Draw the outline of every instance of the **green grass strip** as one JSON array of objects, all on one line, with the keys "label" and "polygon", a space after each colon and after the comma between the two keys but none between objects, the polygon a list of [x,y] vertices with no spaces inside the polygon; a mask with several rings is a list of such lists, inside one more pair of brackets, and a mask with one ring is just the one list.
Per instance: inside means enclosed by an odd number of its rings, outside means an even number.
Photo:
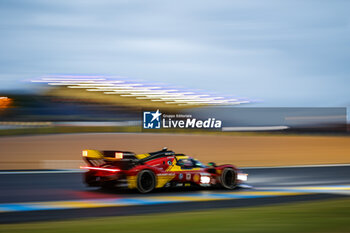
[{"label": "green grass strip", "polygon": [[308,202],[258,207],[236,208],[186,212],[178,213],[156,214],[150,214],[137,216],[94,218],[76,220],[18,224],[10,224],[0,225],[0,232],[12,233],[14,232],[19,233],[23,232],[28,233],[60,233],[108,233],[113,232],[120,233],[124,232],[129,233],[139,232],[148,233],[154,232],[165,233],[182,233],[189,232],[194,233],[198,232],[202,233],[211,232],[217,233],[232,232],[238,232],[242,233],[249,232],[287,233],[320,232],[327,232],[331,233],[340,232],[350,232],[350,198],[333,200]]}]

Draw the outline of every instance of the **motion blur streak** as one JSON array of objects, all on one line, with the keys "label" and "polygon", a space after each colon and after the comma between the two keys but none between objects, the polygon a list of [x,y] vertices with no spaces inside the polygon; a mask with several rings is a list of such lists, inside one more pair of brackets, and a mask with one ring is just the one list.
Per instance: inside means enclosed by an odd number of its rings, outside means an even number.
[{"label": "motion blur streak", "polygon": [[92,167],[83,166],[79,167],[82,169],[93,170],[105,171],[112,172],[118,172],[121,170],[117,169],[102,168]]},{"label": "motion blur streak", "polygon": [[286,126],[262,126],[258,127],[222,127],[222,131],[265,131],[282,130],[287,129],[290,127]]},{"label": "motion blur streak", "polygon": [[8,97],[0,97],[0,111],[1,109],[5,109],[7,108],[11,105],[12,101],[12,99]]},{"label": "motion blur streak", "polygon": [[[95,92],[102,92],[100,97],[104,95],[117,95],[121,97],[132,97],[136,104],[142,104],[138,103],[141,99],[146,100],[163,102],[165,105],[170,104],[180,106],[191,106],[193,107],[197,105],[234,105],[246,103],[250,103],[251,101],[243,98],[239,99],[233,96],[227,96],[210,94],[207,92],[202,93],[201,91],[182,88],[175,88],[171,86],[162,84],[162,85],[138,81],[134,81],[126,78],[107,76],[102,76],[102,78],[97,78],[94,76],[83,76],[83,79],[81,76],[65,75],[58,75],[55,77],[48,78],[45,76],[31,81],[34,83],[45,83],[50,86],[56,86],[62,89],[83,89],[84,91]],[[121,101],[119,98],[115,98],[115,102]],[[84,95],[88,95],[88,93],[84,93]],[[122,101],[126,101],[123,98]]]},{"label": "motion blur streak", "polygon": [[63,201],[41,202],[17,203],[12,203],[0,204],[0,212],[26,211],[43,210],[68,209],[81,208],[111,207],[116,206],[146,205],[163,204],[178,202],[187,202],[210,201],[214,201],[232,199],[255,198],[281,196],[308,194],[304,192],[275,191],[250,191],[248,192],[215,192],[204,194],[184,194],[173,196],[147,197],[137,198],[120,198],[106,199]]},{"label": "motion blur streak", "polygon": [[[156,192],[146,195],[140,195],[132,192],[122,191],[105,191],[98,189],[85,187],[81,181],[81,174],[74,171],[64,171],[69,173],[50,173],[51,171],[44,173],[0,174],[0,187],[8,187],[0,192],[0,222],[14,222],[53,219],[76,218],[82,217],[81,212],[85,210],[85,216],[99,216],[127,214],[137,214],[144,213],[145,209],[139,209],[150,207],[147,211],[152,212],[164,212],[194,209],[260,205],[271,203],[291,202],[301,200],[310,200],[341,197],[350,195],[350,171],[349,166],[341,166],[303,167],[275,168],[249,168],[249,185],[253,185],[253,189],[240,189],[232,191],[208,190],[167,190]],[[111,211],[105,210],[111,208],[118,208]],[[48,215],[45,211],[52,211]],[[128,210],[122,209],[127,206]],[[33,216],[29,218],[27,214]]]}]

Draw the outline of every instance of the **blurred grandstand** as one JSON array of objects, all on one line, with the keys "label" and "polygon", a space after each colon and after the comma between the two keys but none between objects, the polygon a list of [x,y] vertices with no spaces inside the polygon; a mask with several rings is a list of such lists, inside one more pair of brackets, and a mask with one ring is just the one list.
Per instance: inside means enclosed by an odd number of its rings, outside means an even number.
[{"label": "blurred grandstand", "polygon": [[[40,89],[39,94],[9,94],[13,100],[12,107],[5,106],[5,97],[3,97],[1,106],[8,108],[6,111],[0,112],[1,121],[0,128],[33,127],[74,126],[106,127],[109,126],[136,126],[141,124],[140,119],[142,109],[152,110],[155,109],[161,109],[167,112],[176,113],[186,109],[208,106],[216,106],[220,105],[231,106],[251,102],[246,99],[210,93],[202,90],[197,90],[181,87],[181,88],[162,83],[153,83],[120,77],[112,76],[72,75],[47,75],[30,81],[35,85],[34,89]],[[6,100],[10,100],[7,96]]]},{"label": "blurred grandstand", "polygon": [[150,83],[142,81],[136,81],[121,77],[97,76],[83,76],[61,75],[55,76],[45,76],[38,79],[32,80],[32,82],[46,84],[52,87],[47,93],[48,95],[71,99],[77,99],[83,101],[96,102],[128,107],[129,108],[156,108],[177,109],[190,108],[198,106],[221,105],[236,105],[250,102],[249,100],[230,96],[211,94],[207,92],[185,88],[174,87],[166,84],[154,83]]},{"label": "blurred grandstand", "polygon": [[64,128],[64,132],[72,132],[67,128],[76,128],[72,131],[85,132],[88,128],[92,131],[114,132],[123,131],[133,132],[141,130],[142,112],[159,109],[164,113],[176,113],[189,114],[198,119],[215,118],[223,121],[222,131],[268,131],[301,132],[307,131],[346,132],[346,108],[236,108],[242,104],[252,103],[251,100],[193,89],[176,87],[161,83],[152,83],[120,77],[112,76],[68,75],[50,75],[31,80],[31,83],[35,85],[33,89],[41,90],[36,94],[13,94],[9,93],[0,97],[0,129],[37,128]]}]

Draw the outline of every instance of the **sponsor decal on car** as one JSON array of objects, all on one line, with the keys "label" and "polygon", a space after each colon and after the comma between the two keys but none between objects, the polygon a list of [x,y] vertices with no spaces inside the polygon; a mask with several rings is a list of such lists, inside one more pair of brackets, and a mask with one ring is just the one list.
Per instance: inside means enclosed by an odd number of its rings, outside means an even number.
[{"label": "sponsor decal on car", "polygon": [[199,182],[199,176],[200,178],[199,174],[195,174],[193,177],[193,181],[195,182]]}]

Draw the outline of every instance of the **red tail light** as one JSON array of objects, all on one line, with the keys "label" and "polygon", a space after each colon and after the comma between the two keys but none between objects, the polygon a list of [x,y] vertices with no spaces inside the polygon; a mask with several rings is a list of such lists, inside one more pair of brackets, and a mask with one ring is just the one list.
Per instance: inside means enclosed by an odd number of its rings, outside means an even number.
[{"label": "red tail light", "polygon": [[119,172],[120,170],[121,169],[113,168],[108,168],[94,167],[84,166],[79,167],[82,169],[94,170],[101,171],[115,172]]}]

